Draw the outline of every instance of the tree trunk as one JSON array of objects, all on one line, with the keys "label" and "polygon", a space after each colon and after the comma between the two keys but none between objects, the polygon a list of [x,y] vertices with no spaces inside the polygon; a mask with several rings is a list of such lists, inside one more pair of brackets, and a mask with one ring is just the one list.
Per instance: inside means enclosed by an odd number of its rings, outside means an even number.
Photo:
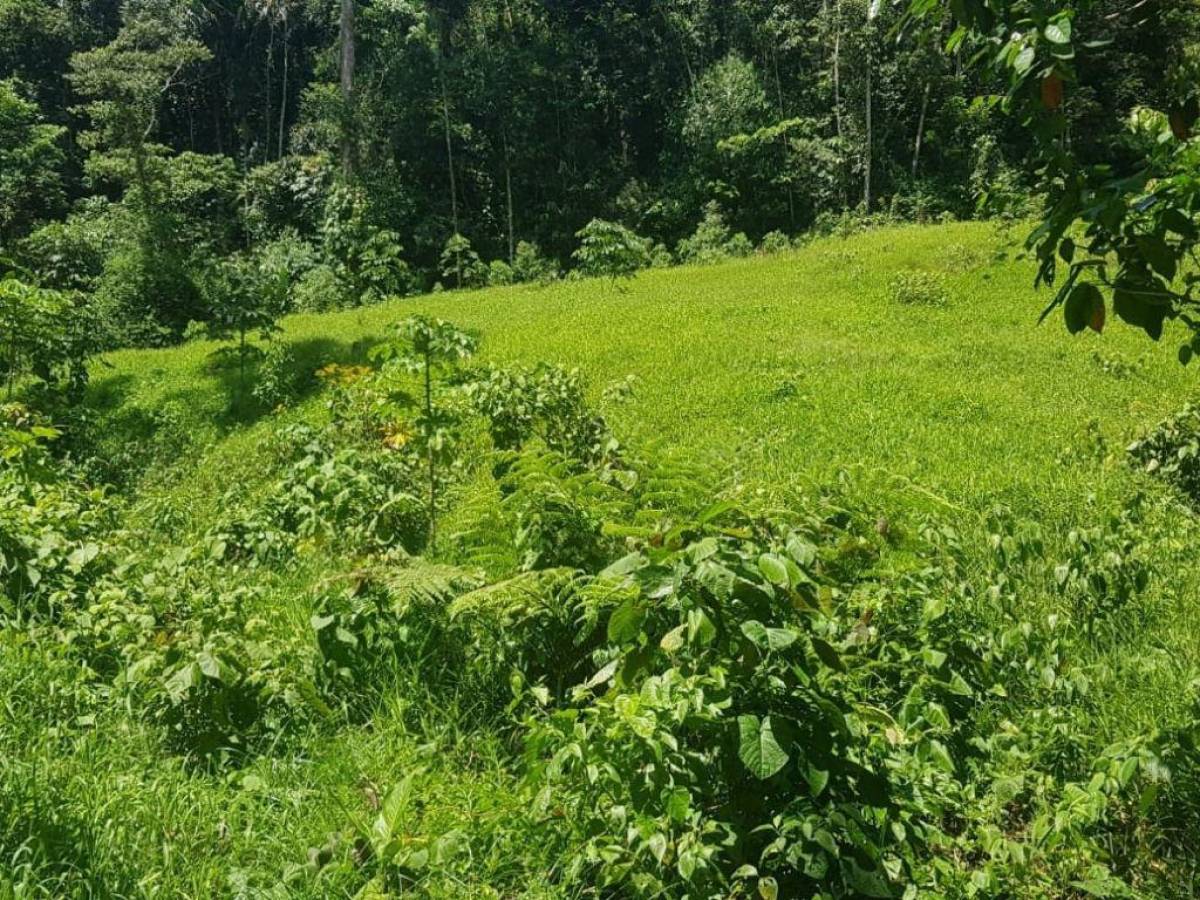
[{"label": "tree trunk", "polygon": [[272,105],[273,72],[274,64],[274,40],[275,26],[273,18],[269,25],[268,40],[268,47],[265,86],[265,106],[263,128],[263,162],[269,162],[271,150],[273,125],[274,121]]},{"label": "tree trunk", "polygon": [[431,356],[426,353],[424,369],[424,379],[425,411],[427,426],[426,442],[427,446],[427,459],[429,483],[428,505],[429,525],[429,544],[431,550],[436,542],[436,472],[434,451],[432,441],[433,436],[432,393]]},{"label": "tree trunk", "polygon": [[507,207],[507,228],[508,256],[510,266],[514,263],[515,255],[514,212],[511,165],[506,129],[503,134],[503,141],[505,176],[505,183]]},{"label": "tree trunk", "polygon": [[355,165],[355,154],[353,132],[354,79],[355,69],[355,9],[354,0],[341,0],[340,37],[341,53],[340,81],[342,97],[345,107],[345,120],[343,124],[342,149],[342,160],[343,172],[346,177],[352,177]]},{"label": "tree trunk", "polygon": [[841,0],[838,0],[835,10],[834,37],[832,67],[832,73],[834,93],[834,110],[837,136],[840,141],[843,137],[843,130],[841,94],[841,67],[840,63],[841,35]]},{"label": "tree trunk", "polygon": [[285,150],[286,125],[289,95],[290,30],[289,25],[285,17],[284,30],[283,65],[278,134],[278,158],[283,158]]},{"label": "tree trunk", "polygon": [[872,30],[869,17],[866,35],[865,133],[864,162],[864,204],[866,213],[870,213],[872,206],[873,128],[873,61],[871,57],[872,45]]},{"label": "tree trunk", "polygon": [[915,181],[918,175],[920,155],[922,148],[924,133],[931,90],[931,81],[927,81],[925,86],[914,147],[914,153],[912,163],[912,176]]},{"label": "tree trunk", "polygon": [[452,221],[454,234],[459,234],[459,228],[456,175],[455,171],[448,91],[444,70],[439,57],[439,76],[442,98],[442,107],[445,143],[446,148],[452,216]]}]

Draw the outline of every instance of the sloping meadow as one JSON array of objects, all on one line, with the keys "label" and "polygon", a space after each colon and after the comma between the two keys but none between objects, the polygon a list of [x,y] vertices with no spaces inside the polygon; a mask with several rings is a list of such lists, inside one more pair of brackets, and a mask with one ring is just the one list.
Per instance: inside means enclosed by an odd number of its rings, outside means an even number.
[{"label": "sloping meadow", "polygon": [[[904,474],[848,465],[821,478],[780,478],[770,433],[745,419],[746,439],[723,449],[657,442],[633,425],[647,376],[595,385],[557,361],[471,360],[478,338],[425,318],[372,342],[386,349],[323,366],[310,395],[211,439],[194,435],[185,410],[123,492],[96,490],[95,478],[126,451],[102,444],[103,458],[62,460],[67,435],[17,406],[6,411],[2,549],[6,584],[0,650],[0,870],[25,895],[719,897],[1189,896],[1200,815],[1194,568],[1197,529],[1185,499],[1196,432],[1186,413],[1126,451],[1085,435],[1047,465],[1071,472],[1052,488],[1053,514],[1035,516],[1036,497],[1005,505],[1002,490],[980,502]],[[837,390],[801,370],[762,410]],[[1063,496],[1091,473],[1110,485],[1064,509]]]}]

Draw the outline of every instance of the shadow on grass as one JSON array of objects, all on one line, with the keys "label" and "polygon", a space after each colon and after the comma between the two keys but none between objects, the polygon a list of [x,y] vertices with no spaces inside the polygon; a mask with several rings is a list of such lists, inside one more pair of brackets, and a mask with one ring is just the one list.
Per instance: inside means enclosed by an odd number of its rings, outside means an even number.
[{"label": "shadow on grass", "polygon": [[[287,369],[276,374],[284,386],[287,405],[300,405],[320,390],[322,386],[316,372],[330,364],[346,365],[367,363],[369,349],[381,341],[381,337],[367,337],[350,342],[329,338],[316,338],[282,342],[292,356]],[[214,355],[205,366],[206,374],[217,381],[226,400],[223,411],[216,416],[214,423],[222,435],[252,424],[277,411],[255,395],[255,387],[260,383],[264,365],[262,356],[247,361],[244,374],[236,355],[227,355],[222,359]],[[174,398],[187,403],[191,394],[202,395],[203,390],[178,392]],[[262,351],[268,348],[261,344],[256,349]]]},{"label": "shadow on grass", "polygon": [[[116,487],[131,485],[155,463],[170,463],[183,457],[196,442],[196,436],[211,427],[219,439],[274,414],[278,408],[262,401],[254,392],[264,372],[262,357],[247,361],[244,378],[236,356],[217,349],[182,384],[151,401],[135,395],[139,376],[127,373],[100,375],[88,389],[83,412],[69,432],[72,454],[89,461],[89,467],[98,480]],[[328,364],[350,365],[368,363],[368,351],[382,338],[373,336],[351,341],[325,337],[283,342],[290,354],[286,368],[276,373],[288,406],[300,405],[322,390],[317,371]],[[153,378],[155,373],[150,371],[143,378]]]}]

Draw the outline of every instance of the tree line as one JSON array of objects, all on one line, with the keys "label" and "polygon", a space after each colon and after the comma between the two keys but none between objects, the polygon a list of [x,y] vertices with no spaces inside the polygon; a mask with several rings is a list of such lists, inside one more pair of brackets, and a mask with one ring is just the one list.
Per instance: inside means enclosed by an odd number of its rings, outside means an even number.
[{"label": "tree line", "polygon": [[[107,344],[158,343],[179,339],[191,323],[245,325],[245,306],[266,296],[281,309],[336,306],[425,289],[544,277],[580,259],[580,231],[597,219],[644,243],[644,262],[705,257],[708,246],[741,248],[823,227],[847,213],[917,219],[1026,211],[1039,157],[1038,138],[996,102],[1007,86],[994,70],[974,64],[982,48],[952,41],[956,4],[930,11],[919,30],[905,26],[908,5],[872,0],[596,0],[0,0],[0,257],[41,287],[80,292],[102,324]],[[1140,136],[1130,124],[1143,108],[1165,108],[1200,33],[1194,6],[1161,15],[1128,15],[1124,0],[1102,0],[1078,11],[1074,29],[1105,49],[1079,61],[1060,137],[1080,159],[1133,164]]]}]

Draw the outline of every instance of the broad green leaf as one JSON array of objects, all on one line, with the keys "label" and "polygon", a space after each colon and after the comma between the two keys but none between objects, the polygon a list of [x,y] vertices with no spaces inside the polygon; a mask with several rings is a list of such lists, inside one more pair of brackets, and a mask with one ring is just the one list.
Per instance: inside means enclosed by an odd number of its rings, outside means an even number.
[{"label": "broad green leaf", "polygon": [[683,824],[687,820],[691,810],[692,795],[686,788],[678,787],[666,792],[665,806],[668,817],[674,822]]},{"label": "broad green leaf", "polygon": [[797,633],[788,628],[769,628],[756,620],[750,620],[742,624],[741,629],[744,635],[753,643],[760,648],[774,651],[784,649],[794,643],[798,637]]},{"label": "broad green leaf", "polygon": [[698,644],[702,646],[711,643],[717,635],[717,629],[705,611],[701,609],[693,609],[688,612],[688,639],[690,643]]},{"label": "broad green leaf", "polygon": [[222,667],[218,659],[207,651],[201,651],[197,656],[197,662],[202,673],[211,679],[218,681],[222,681]]},{"label": "broad green leaf", "polygon": [[1078,334],[1094,322],[1099,310],[1104,310],[1104,298],[1100,291],[1093,283],[1080,283],[1075,285],[1064,304],[1064,313],[1067,329],[1072,334]]},{"label": "broad green leaf", "polygon": [[819,797],[824,791],[829,782],[830,774],[828,770],[820,769],[810,764],[806,770],[805,775],[810,791],[814,797]]},{"label": "broad green leaf", "polygon": [[773,776],[783,769],[789,760],[788,754],[779,746],[772,729],[770,717],[765,717],[760,721],[756,716],[746,715],[738,717],[739,737],[739,758],[754,777],[765,780]]},{"label": "broad green leaf", "polygon": [[788,570],[783,560],[774,554],[763,554],[760,558],[758,564],[759,569],[768,581],[778,586],[785,587],[789,586]]},{"label": "broad green leaf", "polygon": [[618,560],[613,563],[599,573],[599,578],[614,578],[628,575],[640,568],[645,561],[645,559],[640,552],[633,552]]},{"label": "broad green leaf", "polygon": [[826,666],[839,672],[845,672],[846,668],[837,650],[824,640],[817,638],[812,638],[811,642],[813,649],[819,658]]},{"label": "broad green leaf", "polygon": [[639,635],[647,613],[646,608],[640,597],[632,597],[627,599],[613,611],[608,622],[607,635],[610,642],[618,644],[625,644],[633,642]]},{"label": "broad green leaf", "polygon": [[686,643],[687,625],[681,625],[669,631],[661,640],[660,645],[661,649],[670,654],[678,652]]},{"label": "broad green leaf", "polygon": [[1035,60],[1035,52],[1032,46],[1027,46],[1019,52],[1014,61],[1013,66],[1018,75],[1025,75],[1032,67]]},{"label": "broad green leaf", "polygon": [[1060,18],[1046,26],[1044,33],[1045,37],[1050,41],[1056,44],[1066,44],[1070,42],[1072,30],[1070,18]]}]

